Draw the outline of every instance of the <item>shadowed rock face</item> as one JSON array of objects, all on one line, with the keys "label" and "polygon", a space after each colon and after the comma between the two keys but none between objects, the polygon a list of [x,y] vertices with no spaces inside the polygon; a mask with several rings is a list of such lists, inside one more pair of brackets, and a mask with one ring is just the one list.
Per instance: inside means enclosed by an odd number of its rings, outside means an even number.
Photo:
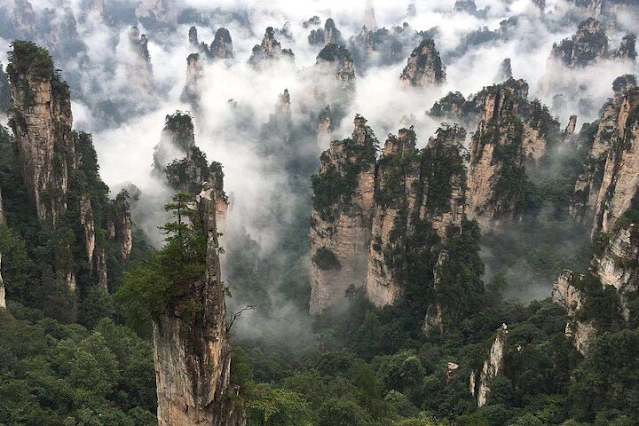
[{"label": "shadowed rock face", "polygon": [[[226,290],[221,278],[216,219],[216,203],[214,189],[202,191],[197,198],[195,215],[204,225],[203,231],[207,239],[206,273],[196,282],[189,283],[184,296],[174,300],[164,313],[155,316],[153,323],[153,337],[158,403],[158,422],[160,426],[193,425],[234,426],[243,424],[242,414],[235,406],[233,399],[237,391],[230,383],[231,347],[227,329],[225,299]],[[199,305],[201,309],[193,310],[193,304]]]},{"label": "shadowed rock face", "polygon": [[408,60],[407,65],[402,72],[401,79],[404,84],[411,86],[427,86],[444,83],[446,79],[445,70],[442,64],[438,51],[436,50],[434,41],[429,39],[422,42],[412,53]]}]

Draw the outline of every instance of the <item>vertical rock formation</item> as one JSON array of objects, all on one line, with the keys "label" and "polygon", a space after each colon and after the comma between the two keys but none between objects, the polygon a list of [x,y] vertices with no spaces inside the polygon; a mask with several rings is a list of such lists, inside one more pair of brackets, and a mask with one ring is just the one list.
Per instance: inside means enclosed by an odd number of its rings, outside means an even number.
[{"label": "vertical rock formation", "polygon": [[635,61],[637,56],[636,45],[636,36],[633,34],[629,34],[624,36],[621,43],[619,48],[615,52],[613,56],[618,59]]},{"label": "vertical rock formation", "polygon": [[500,65],[498,72],[495,78],[495,83],[500,83],[508,80],[513,78],[512,67],[510,58],[505,58]]},{"label": "vertical rock formation", "polygon": [[281,59],[285,59],[291,61],[295,58],[293,52],[289,49],[282,49],[280,42],[275,39],[275,31],[271,26],[266,29],[265,35],[260,45],[256,45],[252,50],[252,54],[248,63],[259,68],[265,68],[274,61]]},{"label": "vertical rock formation", "polygon": [[185,155],[191,147],[195,146],[194,125],[190,115],[181,111],[177,111],[174,114],[165,116],[165,125],[162,131],[160,141],[155,148],[153,157],[154,159],[154,170],[161,171],[172,161]]},{"label": "vertical rock formation", "polygon": [[199,44],[197,28],[195,26],[191,26],[189,29],[188,36],[190,46],[194,49],[199,49]]},{"label": "vertical rock formation", "polygon": [[474,14],[477,13],[477,8],[476,4],[474,0],[456,0],[455,4],[454,5],[454,10],[457,11],[462,11],[466,12],[470,14]]},{"label": "vertical rock formation", "polygon": [[6,310],[6,294],[5,290],[4,281],[2,277],[2,269],[1,271],[2,265],[2,255],[0,252],[0,308],[5,308]]},{"label": "vertical rock formation", "polygon": [[567,67],[574,68],[587,65],[603,58],[608,54],[608,39],[600,22],[592,18],[589,18],[581,23],[576,34],[570,38],[562,40],[559,44],[554,44],[551,53],[551,58],[558,60]]},{"label": "vertical rock formation", "polygon": [[[216,218],[216,202],[214,190],[211,188],[200,193],[196,203],[195,220],[202,222],[207,244],[206,271],[201,279],[187,284],[184,295],[174,299],[166,311],[154,317],[153,326],[153,339],[158,401],[158,422],[160,426],[193,426],[200,425],[223,426],[234,426],[243,424],[242,415],[236,408],[233,399],[237,392],[230,383],[231,348],[226,321],[225,287],[221,277]],[[194,303],[201,308],[193,310]]]},{"label": "vertical rock formation", "polygon": [[318,118],[317,135],[317,143],[319,147],[323,148],[328,147],[332,139],[332,129],[331,110],[330,106],[328,106],[323,109]]},{"label": "vertical rock formation", "polygon": [[345,42],[339,30],[335,24],[334,20],[332,18],[328,18],[325,24],[324,33],[324,45],[335,44],[339,45],[343,45]]},{"label": "vertical rock formation", "polygon": [[6,224],[6,217],[4,212],[4,208],[2,198],[2,190],[0,187],[0,225],[5,224]]},{"label": "vertical rock formation", "polygon": [[233,48],[233,44],[231,36],[229,31],[225,28],[219,28],[216,32],[213,42],[212,42],[209,50],[211,58],[218,59],[229,59],[234,57]]},{"label": "vertical rock formation", "polygon": [[470,379],[470,390],[473,397],[475,397],[478,407],[482,407],[488,402],[488,398],[491,390],[490,385],[492,380],[499,375],[503,374],[505,366],[506,347],[508,334],[507,324],[503,324],[496,337],[489,351],[488,356],[483,365],[481,371],[472,371]]},{"label": "vertical rock formation", "polygon": [[311,277],[312,291],[310,309],[311,314],[318,314],[343,300],[346,291],[350,286],[363,287],[365,279],[368,257],[368,247],[370,239],[371,218],[374,202],[376,138],[363,117],[357,116],[354,121],[355,127],[351,138],[340,141],[333,141],[329,149],[321,155],[321,172],[313,178],[314,195],[311,232]]},{"label": "vertical rock formation", "polygon": [[600,188],[595,204],[595,216],[592,233],[613,231],[616,221],[633,206],[634,199],[639,188],[639,158],[637,152],[639,141],[639,124],[636,119],[639,109],[639,91],[633,88],[618,102],[614,112],[615,120],[611,138],[608,142],[608,150]]},{"label": "vertical rock formation", "polygon": [[[436,259],[433,271],[433,300],[429,301],[437,313],[439,328],[441,328],[442,309],[437,301],[441,279],[446,273],[448,255],[444,249],[440,252],[434,251],[435,241],[444,243],[460,231],[465,217],[465,171],[461,151],[466,132],[462,127],[442,127],[437,132],[437,137],[430,140],[428,146],[420,153],[415,148],[415,133],[410,129],[401,129],[398,137],[389,134],[378,168],[376,183],[376,202],[373,218],[366,286],[367,294],[372,303],[379,307],[394,304],[407,284],[405,278],[407,269],[414,269],[408,251],[421,251]],[[433,233],[437,235],[435,239],[423,237]]]},{"label": "vertical rock formation", "polygon": [[577,115],[572,115],[569,117],[569,121],[563,133],[563,136],[564,140],[569,138],[573,136],[575,132],[578,118]]},{"label": "vertical rock formation", "polygon": [[519,215],[521,211],[526,181],[525,164],[529,159],[537,163],[544,155],[549,144],[557,143],[560,135],[559,124],[550,114],[547,108],[536,101],[527,102],[528,85],[522,80],[511,79],[503,84],[489,87],[485,89],[473,98],[473,102],[479,106],[481,120],[471,142],[468,182],[468,194],[469,214],[472,218],[495,220]]},{"label": "vertical rock formation", "polygon": [[165,168],[166,178],[169,184],[175,191],[188,192],[195,195],[204,187],[213,191],[216,203],[217,219],[218,230],[223,234],[226,229],[226,222],[229,204],[228,198],[224,190],[224,176],[222,165],[215,161],[209,164],[206,155],[196,146],[193,131],[193,123],[190,115],[178,111],[173,115],[167,116],[165,130],[168,139],[164,139],[159,146],[163,143],[185,151],[182,159],[174,158]]},{"label": "vertical rock formation", "polygon": [[377,28],[374,6],[374,0],[367,0],[364,15],[363,26],[367,29],[374,32]]},{"label": "vertical rock formation", "polygon": [[196,112],[199,108],[200,104],[201,84],[203,76],[203,67],[201,61],[200,53],[192,53],[187,58],[187,77],[185,86],[181,96],[181,100],[190,104]]},{"label": "vertical rock formation", "polygon": [[[15,41],[10,56],[11,62],[7,69],[10,77],[13,103],[11,111],[11,126],[14,132],[26,188],[29,196],[34,203],[39,221],[45,229],[56,232],[56,243],[54,248],[52,269],[57,275],[65,277],[70,290],[75,290],[77,283],[85,289],[92,285],[107,287],[107,241],[99,237],[105,230],[110,207],[107,196],[108,188],[100,178],[97,157],[90,134],[72,131],[72,117],[68,86],[59,76],[47,51],[29,42]],[[128,244],[130,252],[131,237],[129,232]]]},{"label": "vertical rock formation", "polygon": [[1,61],[0,64],[0,112],[6,113],[10,105],[11,99],[11,91],[8,76],[4,71]]},{"label": "vertical rock formation", "polygon": [[401,266],[392,264],[393,255],[398,256],[404,253],[407,248],[407,234],[412,232],[407,222],[416,208],[417,197],[416,190],[420,183],[420,156],[415,146],[416,140],[415,133],[408,129],[401,129],[397,136],[389,135],[380,159],[376,178],[375,199],[376,203],[373,218],[366,279],[366,292],[370,301],[377,306],[392,305],[401,294],[402,286],[395,274],[394,267]]},{"label": "vertical rock formation", "polygon": [[412,53],[408,59],[407,64],[402,73],[401,78],[402,82],[409,86],[429,86],[443,83],[446,80],[445,69],[442,63],[438,52],[432,39],[427,39],[422,42]]},{"label": "vertical rock formation", "polygon": [[133,222],[132,223],[128,191],[124,190],[117,195],[114,203],[115,213],[114,221],[115,237],[119,246],[120,258],[124,263],[128,262],[131,253],[133,242],[132,234]]},{"label": "vertical rock formation", "polygon": [[132,59],[129,64],[129,74],[133,87],[138,87],[147,98],[153,98],[155,95],[155,89],[153,81],[153,72],[150,55],[148,49],[148,40],[145,34],[141,34],[137,26],[133,26],[130,31],[128,39],[132,54]]},{"label": "vertical rock formation", "polygon": [[341,83],[342,88],[349,92],[354,91],[355,85],[355,72],[352,58],[348,50],[343,45],[327,44],[320,52],[317,57],[316,66],[322,74],[330,74],[335,75],[336,79]]},{"label": "vertical rock formation", "polygon": [[72,130],[72,116],[68,87],[54,70],[53,63],[47,51],[28,42],[15,41],[7,70],[10,78],[13,107],[10,114],[10,124],[15,134],[21,160],[25,184],[35,205],[40,222],[54,227],[67,210],[67,198],[69,187],[69,171],[74,165],[75,150]]}]

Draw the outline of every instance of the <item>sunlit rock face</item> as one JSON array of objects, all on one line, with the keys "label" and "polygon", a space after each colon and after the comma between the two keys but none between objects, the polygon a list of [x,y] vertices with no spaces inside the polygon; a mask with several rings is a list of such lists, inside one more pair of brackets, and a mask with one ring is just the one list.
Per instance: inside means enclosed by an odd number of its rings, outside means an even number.
[{"label": "sunlit rock face", "polygon": [[548,109],[537,101],[527,101],[528,86],[525,81],[511,79],[504,83],[486,88],[472,99],[473,105],[467,109],[475,109],[479,112],[480,122],[471,140],[468,182],[468,194],[469,216],[484,221],[498,220],[517,217],[521,214],[526,175],[525,168],[527,162],[538,163],[545,155],[549,147],[560,139],[559,123],[553,118]]},{"label": "sunlit rock face", "polygon": [[417,86],[421,87],[435,85],[445,82],[446,78],[445,70],[438,52],[435,47],[435,42],[429,39],[423,41],[412,53],[408,60],[407,64],[402,73],[401,79],[404,84],[410,86]]},{"label": "sunlit rock face", "polygon": [[508,338],[508,330],[506,324],[503,324],[501,329],[497,333],[497,335],[490,349],[481,371],[472,371],[470,379],[470,390],[472,395],[475,399],[478,407],[484,406],[488,401],[491,390],[490,386],[493,379],[499,375],[503,374],[505,368],[506,352],[506,346]]},{"label": "sunlit rock face", "polygon": [[[233,401],[238,391],[230,383],[231,348],[226,321],[225,287],[221,278],[216,219],[216,209],[215,190],[209,189],[198,194],[195,214],[204,225],[203,231],[207,240],[206,273],[198,280],[188,284],[185,294],[174,299],[166,311],[153,318],[153,339],[158,401],[158,423],[162,426],[182,425],[187,426],[205,425],[226,426],[240,425],[244,423],[242,413]],[[202,308],[194,311],[194,303]]]}]

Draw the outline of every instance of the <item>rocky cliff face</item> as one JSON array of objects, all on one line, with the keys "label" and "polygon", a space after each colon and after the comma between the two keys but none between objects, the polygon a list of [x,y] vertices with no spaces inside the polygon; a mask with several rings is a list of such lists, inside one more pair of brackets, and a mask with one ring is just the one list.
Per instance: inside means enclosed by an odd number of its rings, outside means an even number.
[{"label": "rocky cliff face", "polygon": [[[176,425],[191,426],[201,425],[232,426],[243,424],[242,414],[235,406],[233,399],[237,391],[230,383],[231,348],[226,321],[225,287],[221,278],[216,219],[216,203],[214,189],[209,189],[200,193],[197,199],[195,215],[203,222],[207,240],[206,272],[202,278],[189,284],[185,295],[174,301],[165,312],[155,317],[153,323],[153,339],[158,401],[158,422],[160,426],[172,426]],[[201,309],[193,310],[193,304],[197,304]]]},{"label": "rocky cliff face", "polygon": [[199,108],[200,104],[201,84],[203,76],[203,67],[200,55],[199,53],[192,53],[187,58],[187,77],[185,86],[181,96],[181,100],[190,104],[196,112]]},{"label": "rocky cliff face", "polygon": [[129,43],[132,53],[132,57],[129,66],[129,77],[132,83],[132,87],[136,87],[140,89],[141,93],[148,98],[153,98],[155,95],[155,89],[153,79],[153,72],[150,55],[148,49],[148,40],[145,34],[141,34],[137,26],[133,26],[129,33]]},{"label": "rocky cliff face", "polygon": [[376,20],[373,0],[367,0],[365,9],[364,13],[363,26],[367,29],[373,31],[377,29],[377,25]]},{"label": "rocky cliff face", "polygon": [[344,90],[350,92],[354,91],[355,85],[355,73],[353,61],[349,52],[344,46],[333,44],[328,44],[319,52],[316,62],[316,67],[322,73],[333,74]]},{"label": "rocky cliff face", "polygon": [[233,48],[233,44],[231,36],[229,31],[225,28],[219,28],[216,32],[213,42],[212,42],[209,50],[212,57],[216,59],[229,59],[234,57]]},{"label": "rocky cliff face", "polygon": [[508,80],[513,78],[513,74],[512,70],[511,59],[507,58],[501,62],[499,69],[495,78],[495,83],[500,83]]},{"label": "rocky cliff face", "polygon": [[174,190],[182,192],[188,192],[195,195],[204,187],[213,191],[215,198],[217,215],[216,219],[218,231],[223,234],[226,229],[226,222],[229,205],[228,198],[224,190],[224,175],[221,163],[213,161],[209,164],[206,155],[195,145],[194,128],[191,116],[178,111],[173,115],[168,116],[165,126],[166,138],[161,142],[177,148],[186,150],[184,158],[175,158],[166,166],[165,171],[167,181]]},{"label": "rocky cliff face", "polygon": [[412,53],[409,58],[407,64],[402,73],[401,79],[404,84],[410,86],[427,86],[444,83],[446,79],[445,70],[438,52],[435,47],[434,40],[428,39],[422,42]]},{"label": "rocky cliff face", "polygon": [[259,68],[264,68],[274,61],[282,59],[293,61],[294,55],[290,49],[282,49],[280,42],[275,39],[275,31],[271,26],[266,29],[265,35],[260,45],[256,45],[252,50],[252,54],[249,60],[250,64]]},{"label": "rocky cliff face", "polygon": [[630,34],[623,37],[622,41],[619,48],[615,52],[613,56],[618,59],[635,61],[637,56],[636,47],[636,35]]},{"label": "rocky cliff face", "polygon": [[[390,134],[379,162],[376,180],[376,202],[373,218],[366,287],[367,296],[378,307],[394,304],[405,285],[406,269],[412,268],[406,257],[407,250],[422,250],[426,252],[434,250],[435,241],[424,242],[424,236],[434,233],[438,242],[445,242],[460,231],[465,217],[465,197],[466,181],[461,149],[466,134],[464,128],[452,127],[443,127],[438,130],[436,138],[431,139],[425,150],[418,152],[415,148],[415,133],[410,129],[401,129],[398,138]],[[439,287],[447,265],[447,253],[443,252],[430,254],[437,260],[432,271],[433,277],[434,297],[431,303],[438,327],[441,328],[442,309],[437,300]],[[427,323],[433,322],[433,316],[429,314]]]},{"label": "rocky cliff face", "polygon": [[[375,164],[375,141],[363,118],[357,116],[353,138],[340,142],[332,142],[330,150],[323,154],[321,173],[313,179],[314,199],[313,224],[311,230],[312,258],[311,273],[313,288],[310,313],[318,314],[328,307],[338,304],[350,286],[358,287],[365,283],[365,291],[369,300],[378,307],[396,304],[400,297],[410,292],[411,297],[427,298],[424,331],[435,329],[442,331],[453,315],[439,299],[447,300],[451,291],[447,285],[458,281],[460,254],[450,249],[452,240],[460,236],[464,227],[466,202],[466,170],[463,158],[464,129],[456,126],[442,126],[422,151],[415,148],[416,136],[412,128],[401,129],[397,135],[389,135],[380,158]],[[459,299],[460,316],[468,301]],[[481,288],[468,288],[468,293],[482,292]],[[466,245],[465,252],[469,253],[473,249]]]},{"label": "rocky cliff face", "polygon": [[194,125],[190,115],[181,111],[176,111],[176,113],[166,116],[165,121],[165,125],[162,131],[160,142],[155,148],[153,157],[154,161],[154,170],[161,171],[172,161],[185,155],[191,147],[195,146]]},{"label": "rocky cliff face", "polygon": [[4,281],[2,277],[2,270],[1,272],[2,264],[2,255],[0,252],[0,308],[2,308],[6,309],[6,299]]},{"label": "rocky cliff face", "polygon": [[554,44],[551,53],[551,58],[559,60],[566,66],[570,68],[575,68],[579,66],[584,66],[597,61],[605,57],[608,53],[608,39],[600,22],[590,17],[579,25],[577,33],[569,39],[565,39],[558,44]]},{"label": "rocky cliff face", "polygon": [[69,171],[74,165],[75,148],[72,130],[72,116],[68,87],[54,71],[53,64],[47,51],[24,41],[14,45],[11,62],[7,68],[11,83],[11,90],[13,106],[10,123],[15,135],[22,163],[24,180],[30,196],[35,203],[39,220],[54,227],[67,210],[67,198],[69,187]]},{"label": "rocky cliff face", "polygon": [[[58,232],[60,236],[54,249],[52,269],[57,274],[65,277],[70,289],[75,290],[78,283],[85,289],[95,284],[107,288],[107,252],[108,242],[98,237],[104,232],[108,233],[107,219],[111,207],[107,198],[108,188],[100,178],[97,157],[90,133],[71,131],[72,117],[68,86],[60,78],[47,51],[29,42],[15,41],[10,56],[11,62],[8,68],[11,83],[13,106],[11,110],[11,126],[15,135],[22,172],[27,191],[36,208],[38,219],[43,227]],[[127,235],[126,251],[130,252],[132,243],[130,228]]]},{"label": "rocky cliff face", "polygon": [[0,64],[0,112],[6,113],[10,105],[11,99],[11,91],[8,77],[4,70],[1,61]]},{"label": "rocky cliff face", "polygon": [[526,179],[525,162],[537,163],[544,155],[549,145],[557,142],[560,135],[559,124],[550,114],[549,110],[537,101],[527,102],[528,85],[522,80],[511,79],[500,85],[488,87],[474,97],[471,101],[477,106],[481,120],[472,138],[470,150],[470,163],[468,179],[468,193],[469,215],[474,218],[493,220],[517,216],[521,211]]},{"label": "rocky cliff face", "polygon": [[478,408],[486,404],[491,390],[490,385],[492,380],[499,375],[502,374],[505,367],[506,345],[507,344],[508,330],[506,324],[503,324],[496,337],[489,351],[488,356],[483,365],[481,371],[472,371],[470,379],[470,390],[473,397],[475,397]]},{"label": "rocky cliff face", "polygon": [[612,138],[608,143],[608,150],[601,183],[595,206],[595,217],[592,231],[594,236],[597,231],[610,232],[619,218],[630,209],[639,187],[639,164],[637,155],[637,146],[639,142],[639,124],[636,119],[639,112],[639,90],[631,89],[618,103],[618,110],[615,109],[616,122],[612,131]]},{"label": "rocky cliff face", "polygon": [[119,247],[120,258],[124,263],[128,262],[131,252],[133,244],[133,239],[132,234],[133,228],[133,224],[131,216],[131,207],[129,201],[129,194],[124,189],[116,197],[114,204],[114,210],[113,225],[114,233],[113,237],[117,240]]},{"label": "rocky cliff face", "polygon": [[321,155],[321,171],[313,180],[314,195],[311,232],[311,276],[312,290],[310,310],[312,314],[318,314],[341,301],[349,287],[363,287],[366,274],[375,184],[375,155],[377,140],[363,117],[357,115],[353,133],[350,139],[331,142],[330,148]]},{"label": "rocky cliff face", "polygon": [[328,18],[323,29],[321,28],[312,30],[308,37],[309,43],[313,45],[330,45],[328,44],[344,45],[345,41],[340,31],[332,18]]}]

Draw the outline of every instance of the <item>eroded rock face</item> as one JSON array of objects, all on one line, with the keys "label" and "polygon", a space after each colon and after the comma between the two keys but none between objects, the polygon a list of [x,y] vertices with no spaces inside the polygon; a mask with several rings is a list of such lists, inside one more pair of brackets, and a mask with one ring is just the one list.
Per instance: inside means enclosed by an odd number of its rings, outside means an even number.
[{"label": "eroded rock face", "polygon": [[373,0],[367,0],[365,9],[364,14],[363,26],[367,29],[373,31],[377,29],[377,25],[376,20]]},{"label": "eroded rock face", "polygon": [[327,44],[318,55],[316,62],[316,66],[321,73],[332,73],[341,84],[342,88],[349,92],[354,91],[355,85],[355,73],[353,61],[349,52],[343,45]]},{"label": "eroded rock face", "polygon": [[608,150],[600,188],[595,204],[595,216],[592,231],[593,235],[598,231],[606,232],[610,231],[621,216],[629,210],[639,187],[639,124],[636,120],[636,116],[639,112],[639,91],[633,88],[617,103],[618,107],[614,109],[613,115],[616,119],[613,125],[611,139],[608,143]]},{"label": "eroded rock face", "polygon": [[210,53],[213,58],[222,59],[228,59],[234,57],[233,48],[233,44],[231,36],[229,31],[225,28],[220,28],[216,31],[214,39],[210,47]]},{"label": "eroded rock face", "polygon": [[187,77],[185,86],[181,96],[181,100],[192,105],[194,110],[198,110],[200,105],[201,83],[203,76],[203,67],[199,53],[192,53],[187,58]]},{"label": "eroded rock face", "polygon": [[614,57],[618,59],[635,61],[637,56],[636,45],[636,36],[632,34],[624,36],[620,45],[620,46],[614,54]]},{"label": "eroded rock face", "polygon": [[503,374],[505,366],[506,347],[508,334],[507,324],[503,324],[496,337],[489,351],[487,358],[484,363],[481,371],[472,371],[470,379],[470,389],[472,396],[476,399],[478,408],[486,404],[491,390],[490,385],[491,381],[499,375]]},{"label": "eroded rock face", "polygon": [[165,116],[165,125],[162,131],[160,142],[155,148],[153,157],[154,159],[154,169],[157,171],[163,171],[170,162],[185,155],[191,147],[195,146],[194,125],[191,116],[188,114],[177,110],[175,114]]},{"label": "eroded rock face", "polygon": [[259,68],[264,68],[274,61],[282,59],[293,61],[294,55],[290,49],[282,49],[280,42],[275,39],[275,32],[272,27],[268,27],[261,44],[254,47],[249,62],[250,64]]},{"label": "eroded rock face", "polygon": [[1,269],[2,265],[2,255],[0,252],[0,308],[2,308],[6,309],[6,294],[5,290],[4,281],[2,277],[2,273]]},{"label": "eroded rock face", "polygon": [[443,83],[446,79],[445,69],[442,63],[438,52],[432,39],[428,39],[423,41],[412,53],[408,59],[408,62],[402,73],[401,78],[402,82],[406,85],[424,87]]},{"label": "eroded rock face", "polygon": [[[25,184],[35,205],[40,222],[54,227],[67,210],[67,198],[69,187],[69,171],[73,166],[75,150],[72,128],[72,116],[68,87],[53,70],[53,64],[47,51],[30,44],[19,44],[13,51],[13,59],[7,68],[11,83],[11,90],[13,105],[10,124],[14,132],[18,146]],[[41,55],[46,64],[34,63],[32,55]]]},{"label": "eroded rock face", "polygon": [[600,22],[592,18],[590,18],[580,24],[577,33],[571,38],[562,40],[559,44],[554,44],[551,53],[551,58],[559,60],[566,66],[570,68],[574,68],[596,62],[605,57],[608,53],[608,39]]},{"label": "eroded rock face", "polygon": [[120,252],[120,257],[123,262],[128,262],[131,253],[133,242],[132,232],[133,228],[133,224],[131,216],[131,207],[129,201],[129,194],[125,191],[121,191],[116,197],[114,205],[115,209],[115,222],[114,226],[115,230],[115,237],[118,241]]},{"label": "eroded rock face", "polygon": [[148,46],[148,40],[145,34],[141,34],[137,26],[133,26],[129,33],[129,44],[133,54],[131,62],[129,64],[129,77],[133,83],[132,86],[141,89],[141,93],[150,98],[155,97],[155,88],[153,80],[153,71]]},{"label": "eroded rock face", "polygon": [[[216,220],[216,203],[214,190],[210,189],[199,194],[195,213],[203,222],[207,240],[206,272],[202,278],[189,284],[185,295],[173,301],[164,313],[155,316],[153,323],[153,338],[158,400],[158,423],[162,426],[182,425],[187,426],[204,425],[227,426],[242,425],[242,414],[234,407],[233,398],[237,391],[230,383],[231,349],[226,322],[225,287],[221,279]],[[190,306],[195,302],[202,308],[194,311]]]},{"label": "eroded rock face", "polygon": [[[310,271],[312,287],[310,310],[311,314],[318,314],[343,300],[348,287],[363,287],[366,275],[375,186],[375,154],[377,139],[363,117],[357,116],[354,123],[355,127],[351,138],[340,141],[332,141],[329,149],[322,154],[320,174],[313,181],[314,193],[312,223],[310,234],[312,263]],[[336,193],[331,187],[334,180],[341,182]]]},{"label": "eroded rock face", "polygon": [[525,169],[526,162],[532,160],[533,164],[539,162],[546,152],[549,145],[557,142],[560,137],[559,124],[551,115],[548,109],[537,101],[527,102],[528,85],[522,80],[511,79],[504,83],[486,88],[472,98],[472,106],[465,109],[477,109],[481,120],[471,141],[468,183],[468,194],[469,216],[483,221],[517,217],[520,213],[526,176]]}]

